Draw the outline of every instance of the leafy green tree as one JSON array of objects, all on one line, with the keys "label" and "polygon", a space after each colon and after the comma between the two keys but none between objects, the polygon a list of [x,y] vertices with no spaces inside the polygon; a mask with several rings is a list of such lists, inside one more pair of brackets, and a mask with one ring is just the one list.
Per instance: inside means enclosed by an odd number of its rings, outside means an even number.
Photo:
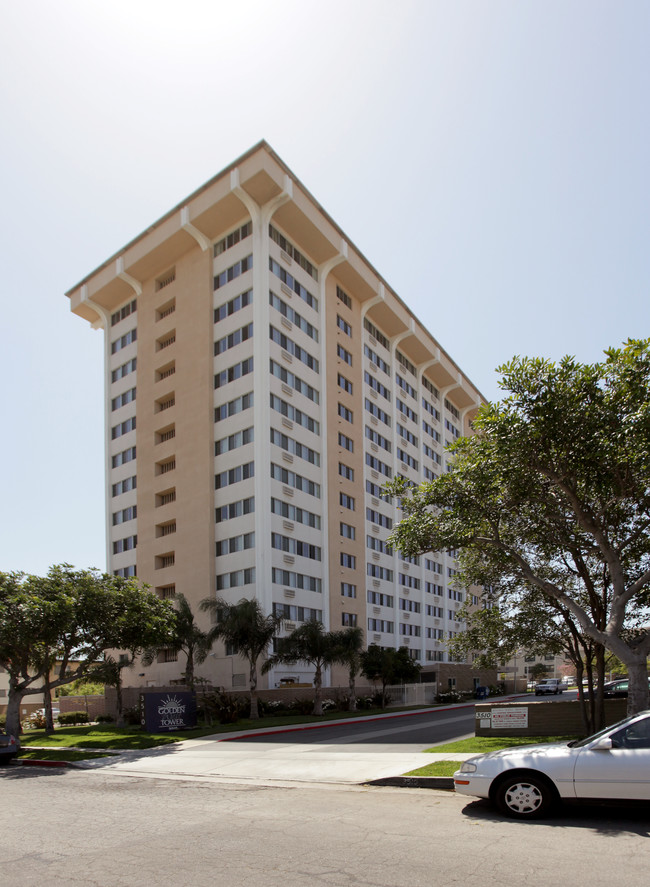
[{"label": "leafy green tree", "polygon": [[103,658],[105,649],[134,650],[160,643],[168,634],[173,618],[173,609],[133,580],[102,574],[94,570],[75,570],[69,565],[52,566],[44,578],[20,573],[0,573],[0,664],[9,673],[9,693],[7,711],[7,730],[15,735],[20,733],[20,705],[24,696],[43,692],[45,669],[50,667],[53,654],[57,663],[54,679],[49,682],[49,690],[86,677]]},{"label": "leafy green tree", "polygon": [[548,673],[548,667],[544,663],[538,662],[531,666],[528,671],[529,677],[533,680],[538,680],[547,677]]},{"label": "leafy green tree", "polygon": [[201,609],[211,612],[216,617],[216,623],[209,635],[210,642],[219,639],[247,661],[249,666],[250,710],[249,718],[255,719],[259,718],[257,689],[258,678],[257,665],[260,658],[267,653],[270,644],[282,625],[283,618],[274,614],[266,615],[256,599],[243,598],[236,604],[228,604],[225,600],[208,598],[201,602]]},{"label": "leafy green tree", "polygon": [[390,685],[414,682],[418,680],[421,666],[410,658],[408,651],[405,647],[401,647],[397,650],[390,648],[382,648],[375,644],[371,644],[361,655],[361,674],[369,680],[375,682],[381,682],[382,688],[382,709],[386,704],[386,688]]},{"label": "leafy green tree", "polygon": [[[207,657],[213,645],[213,638],[210,632],[203,631],[196,623],[191,607],[183,594],[178,593],[173,600],[176,606],[173,625],[170,635],[163,646],[175,653],[184,653],[186,657],[186,668],[184,674],[185,681],[190,691],[194,693],[195,685],[195,666],[203,663]],[[157,647],[146,650],[141,659],[143,666],[148,667],[154,662],[161,648]]]},{"label": "leafy green tree", "polygon": [[627,711],[634,713],[648,707],[647,658],[650,652],[649,604],[650,597],[650,340],[630,340],[621,349],[609,349],[603,362],[586,366],[567,356],[557,364],[541,359],[516,358],[501,368],[503,389],[510,394],[500,403],[483,405],[474,422],[475,434],[454,443],[452,471],[414,489],[398,478],[388,486],[388,492],[400,499],[403,519],[395,526],[389,542],[406,554],[453,548],[461,549],[465,579],[481,584],[485,575],[518,584],[525,593],[535,590],[566,608],[586,635],[618,657],[628,668],[630,683]]},{"label": "leafy green tree", "polygon": [[361,658],[364,648],[364,640],[362,628],[356,627],[350,627],[333,633],[337,650],[336,657],[337,661],[348,669],[349,696],[349,711],[355,711],[357,707],[356,698],[356,676],[361,670]]},{"label": "leafy green tree", "polygon": [[299,626],[289,636],[278,639],[276,652],[264,663],[262,670],[266,673],[277,664],[291,664],[304,661],[315,668],[314,684],[314,702],[313,715],[322,715],[322,670],[339,660],[340,653],[335,632],[326,632],[320,620],[312,619]]}]

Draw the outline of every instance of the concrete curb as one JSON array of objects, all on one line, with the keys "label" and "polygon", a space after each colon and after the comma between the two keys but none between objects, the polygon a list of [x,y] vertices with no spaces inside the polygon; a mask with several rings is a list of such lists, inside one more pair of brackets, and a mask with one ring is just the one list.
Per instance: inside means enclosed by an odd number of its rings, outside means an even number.
[{"label": "concrete curb", "polygon": [[394,777],[387,777],[371,781],[368,785],[401,787],[408,788],[419,788],[445,790],[454,790],[454,784],[453,777],[419,777],[398,776]]},{"label": "concrete curb", "polygon": [[23,766],[57,767],[62,768],[74,767],[75,766],[74,762],[63,761],[28,759],[19,759],[14,762],[18,765]]}]

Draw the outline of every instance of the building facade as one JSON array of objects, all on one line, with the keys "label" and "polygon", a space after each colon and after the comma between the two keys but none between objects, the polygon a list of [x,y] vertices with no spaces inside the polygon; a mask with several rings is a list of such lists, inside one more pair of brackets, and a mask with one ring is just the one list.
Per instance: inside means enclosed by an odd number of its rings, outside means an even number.
[{"label": "building facade", "polygon": [[[464,627],[456,615],[468,591],[454,587],[457,564],[451,551],[406,560],[384,542],[400,512],[381,496],[382,484],[398,473],[417,483],[446,471],[445,445],[466,432],[482,398],[479,392],[267,144],[263,141],[159,220],[67,293],[72,311],[105,333],[106,489],[108,570],[147,582],[163,598],[182,592],[197,613],[200,600],[215,594],[231,602],[256,595],[265,611],[283,614],[286,632],[313,616],[329,627],[362,626],[368,643],[406,648],[435,677],[436,664],[449,662],[446,642]],[[225,688],[247,685],[243,662],[217,647],[200,674]],[[134,684],[167,684],[179,678],[180,663],[162,653],[158,664],[125,677]],[[311,680],[310,670],[300,664],[270,673],[269,687],[288,679]]]}]

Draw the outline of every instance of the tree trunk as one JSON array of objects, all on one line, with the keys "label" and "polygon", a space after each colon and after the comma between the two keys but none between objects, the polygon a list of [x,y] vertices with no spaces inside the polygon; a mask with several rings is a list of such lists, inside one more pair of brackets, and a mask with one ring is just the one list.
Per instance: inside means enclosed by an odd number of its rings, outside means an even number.
[{"label": "tree trunk", "polygon": [[20,707],[25,693],[18,690],[12,689],[10,685],[6,715],[6,725],[5,730],[7,734],[12,734],[17,740],[21,733],[20,712]]},{"label": "tree trunk", "polygon": [[187,685],[190,692],[194,692],[194,665],[193,652],[190,648],[187,653],[187,658],[185,676],[185,680]]},{"label": "tree trunk", "polygon": [[116,695],[116,727],[125,727],[123,715],[123,701],[122,692],[121,669],[118,669],[117,674],[117,678],[115,683]]},{"label": "tree trunk", "polygon": [[249,677],[250,695],[250,704],[249,719],[254,720],[259,719],[258,701],[257,692],[257,673],[256,662],[252,661],[250,667]]},{"label": "tree trunk", "polygon": [[317,716],[322,716],[322,698],[321,694],[322,688],[322,671],[321,666],[319,663],[316,667],[314,682],[315,691],[314,696],[314,703],[313,714]]},{"label": "tree trunk", "polygon": [[355,671],[352,669],[350,669],[349,674],[349,711],[357,711],[356,695],[355,676]]},{"label": "tree trunk", "polygon": [[52,705],[51,690],[49,680],[45,679],[45,683],[43,696],[44,702],[45,730],[46,735],[51,735],[54,731]]},{"label": "tree trunk", "polygon": [[601,644],[595,644],[595,650],[597,677],[596,709],[595,714],[594,725],[595,731],[605,728],[605,711],[603,690],[603,686],[605,682],[605,660],[606,648]]},{"label": "tree trunk", "polygon": [[632,715],[649,708],[648,672],[646,658],[634,663],[626,663],[628,670],[628,691],[627,714]]}]

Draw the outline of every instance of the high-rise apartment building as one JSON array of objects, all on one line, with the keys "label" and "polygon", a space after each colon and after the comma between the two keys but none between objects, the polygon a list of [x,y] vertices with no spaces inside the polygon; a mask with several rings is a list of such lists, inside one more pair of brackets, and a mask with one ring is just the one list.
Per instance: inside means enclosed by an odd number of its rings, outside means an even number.
[{"label": "high-rise apartment building", "polygon": [[[268,145],[262,141],[68,291],[72,311],[105,333],[106,496],[108,570],[148,582],[162,598],[182,592],[198,614],[201,599],[216,594],[232,602],[255,595],[266,610],[283,614],[287,631],[314,615],[328,627],[362,626],[368,643],[406,648],[429,671],[448,660],[446,641],[463,627],[456,616],[466,591],[456,589],[454,552],[438,552],[409,560],[390,550],[384,542],[399,513],[381,497],[382,483],[399,473],[417,483],[446,470],[445,444],[466,433],[482,395]],[[217,647],[200,672],[225,688],[246,684],[243,663]],[[178,681],[182,663],[163,653],[143,678],[126,674],[133,684]],[[300,665],[270,674],[271,687],[284,678],[311,679],[311,670]]]}]

